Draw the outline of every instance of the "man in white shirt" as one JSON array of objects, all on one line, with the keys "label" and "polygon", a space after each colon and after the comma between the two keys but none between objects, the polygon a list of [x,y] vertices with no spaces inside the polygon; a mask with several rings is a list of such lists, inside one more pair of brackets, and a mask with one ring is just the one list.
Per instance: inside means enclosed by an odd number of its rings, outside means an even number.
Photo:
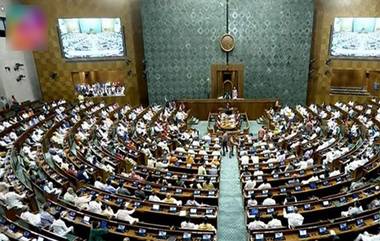
[{"label": "man in white shirt", "polygon": [[288,214],[285,207],[283,210],[283,215],[288,221],[288,227],[291,229],[295,228],[297,226],[301,226],[303,224],[304,218],[301,214],[295,212],[289,213]]},{"label": "man in white shirt", "polygon": [[125,209],[119,209],[115,214],[115,218],[118,219],[129,222],[131,225],[137,222],[139,222],[139,220],[138,218],[134,218],[131,216],[135,211],[137,209],[127,210],[129,203],[127,203],[124,205]]},{"label": "man in white shirt", "polygon": [[244,188],[246,190],[250,190],[255,188],[256,186],[256,182],[253,178],[252,175],[249,180],[246,181]]},{"label": "man in white shirt", "polygon": [[40,214],[34,214],[28,211],[21,213],[20,217],[23,221],[24,220],[30,224],[36,227],[40,227],[41,225],[41,218]]},{"label": "man in white shirt", "polygon": [[149,196],[148,200],[152,202],[161,202],[162,200],[156,195],[153,194]]},{"label": "man in white shirt", "polygon": [[376,235],[371,234],[366,231],[362,234],[359,234],[357,238],[356,237],[355,241],[376,241],[380,240],[380,234],[374,234]]},{"label": "man in white shirt", "polygon": [[265,229],[267,228],[267,225],[262,221],[260,221],[258,216],[256,216],[254,221],[250,222],[248,225],[248,229],[252,231],[252,230]]},{"label": "man in white shirt", "polygon": [[53,223],[50,228],[52,229],[54,233],[60,236],[62,236],[64,237],[69,233],[73,231],[73,226],[67,227],[65,223],[60,217],[60,212],[57,212],[54,216],[55,219]]},{"label": "man in white shirt", "polygon": [[255,198],[255,193],[252,193],[249,200],[247,202],[247,206],[249,207],[253,207],[258,205],[258,203],[256,199]]},{"label": "man in white shirt", "polygon": [[279,155],[277,157],[277,161],[281,163],[281,162],[285,161],[286,157],[286,155],[284,151],[282,150],[281,150]]},{"label": "man in white shirt", "polygon": [[194,224],[195,223],[190,222],[190,217],[187,217],[187,219],[181,223],[181,228],[184,229],[198,229],[198,225]]},{"label": "man in white shirt", "polygon": [[240,158],[241,164],[242,165],[248,165],[249,163],[249,156],[245,155]]},{"label": "man in white shirt", "polygon": [[207,173],[206,168],[204,163],[203,165],[202,165],[198,167],[198,171],[197,174],[199,175],[203,175],[201,176],[207,175]]},{"label": "man in white shirt", "polygon": [[264,199],[262,205],[268,206],[269,205],[276,205],[276,201],[273,199],[271,195],[268,196],[268,197]]},{"label": "man in white shirt", "polygon": [[263,177],[263,182],[257,189],[261,190],[266,189],[271,189],[271,184],[267,182],[268,181],[264,178]]},{"label": "man in white shirt", "polygon": [[91,200],[88,205],[87,211],[92,212],[98,214],[100,214],[102,211],[101,205],[102,206],[101,202],[100,202],[96,200],[96,196],[95,195],[91,197]]},{"label": "man in white shirt", "polygon": [[363,212],[363,208],[362,207],[358,201],[356,201],[355,204],[355,206],[351,207],[346,211],[342,211],[341,214],[342,217],[347,217],[355,215]]},{"label": "man in white shirt", "polygon": [[11,185],[9,188],[9,191],[3,196],[4,200],[3,200],[8,209],[16,208],[20,208],[21,209],[26,207],[27,206],[23,204],[21,200],[25,198],[26,197],[26,193],[24,193],[20,195],[15,192],[13,187]]},{"label": "man in white shirt", "polygon": [[272,229],[279,228],[283,227],[281,220],[279,220],[276,213],[273,213],[271,217],[273,218],[268,222],[267,227],[268,229]]}]

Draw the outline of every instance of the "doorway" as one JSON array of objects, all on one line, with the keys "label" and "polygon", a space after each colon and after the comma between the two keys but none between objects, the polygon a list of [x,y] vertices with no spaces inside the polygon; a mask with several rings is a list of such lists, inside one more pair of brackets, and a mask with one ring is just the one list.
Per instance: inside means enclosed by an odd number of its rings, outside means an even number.
[{"label": "doorway", "polygon": [[244,79],[244,65],[240,64],[231,64],[227,65],[217,64],[213,64],[211,67],[211,93],[210,98],[218,98],[225,95],[225,93],[231,93],[234,88],[236,88],[238,93],[238,98],[244,98],[244,92],[243,94],[244,86],[243,87]]}]

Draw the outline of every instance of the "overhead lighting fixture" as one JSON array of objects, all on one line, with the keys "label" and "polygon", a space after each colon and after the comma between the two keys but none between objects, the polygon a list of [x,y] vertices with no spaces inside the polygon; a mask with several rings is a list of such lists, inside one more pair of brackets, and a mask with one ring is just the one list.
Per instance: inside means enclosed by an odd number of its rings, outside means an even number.
[{"label": "overhead lighting fixture", "polygon": [[0,9],[1,11],[5,11],[5,7],[2,5],[0,5]]}]

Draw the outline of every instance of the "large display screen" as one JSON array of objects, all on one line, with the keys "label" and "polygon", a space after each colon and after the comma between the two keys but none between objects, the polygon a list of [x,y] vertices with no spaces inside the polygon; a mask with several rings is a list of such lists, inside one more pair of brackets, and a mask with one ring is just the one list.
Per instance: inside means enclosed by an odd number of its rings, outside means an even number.
[{"label": "large display screen", "polygon": [[349,18],[345,17],[343,18],[335,18],[330,43],[330,56],[334,57],[345,58],[380,58],[380,18]]},{"label": "large display screen", "polygon": [[120,18],[66,18],[64,19],[58,19],[58,26],[62,52],[64,58],[68,60],[85,60],[108,59],[121,59],[125,57],[124,35],[121,23]]}]

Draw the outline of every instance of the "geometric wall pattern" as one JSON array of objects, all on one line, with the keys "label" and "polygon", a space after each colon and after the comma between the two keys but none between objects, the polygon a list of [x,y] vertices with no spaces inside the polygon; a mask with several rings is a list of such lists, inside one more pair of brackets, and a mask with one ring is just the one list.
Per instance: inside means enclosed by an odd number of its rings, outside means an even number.
[{"label": "geometric wall pattern", "polygon": [[[285,103],[290,104],[305,103],[307,88],[314,6],[312,0],[234,0],[229,2],[229,32],[235,36],[236,42],[236,48],[229,56],[229,63],[234,64],[242,63],[245,67],[244,90],[245,98],[269,98],[278,97]],[[142,9],[145,59],[147,63],[148,77],[148,91],[150,102],[161,102],[165,99],[202,98],[207,98],[210,90],[210,64],[226,64],[226,55],[220,50],[219,39],[226,31],[226,0],[143,0]]]},{"label": "geometric wall pattern", "polygon": [[244,93],[246,98],[268,98],[279,97],[283,103],[291,104],[292,105],[306,103],[306,98],[313,23],[313,0],[239,0],[237,1],[230,1],[229,10],[229,29],[236,39],[236,49],[230,54],[229,61],[232,63],[241,63],[245,65],[245,78]]},{"label": "geometric wall pattern", "polygon": [[210,90],[210,68],[212,63],[225,63],[225,55],[220,49],[218,44],[219,38],[225,31],[225,12],[224,1],[216,0],[143,0],[142,5],[142,14],[145,58],[148,74],[147,73],[149,100],[150,103],[162,103],[165,99],[204,98],[208,97]]}]

